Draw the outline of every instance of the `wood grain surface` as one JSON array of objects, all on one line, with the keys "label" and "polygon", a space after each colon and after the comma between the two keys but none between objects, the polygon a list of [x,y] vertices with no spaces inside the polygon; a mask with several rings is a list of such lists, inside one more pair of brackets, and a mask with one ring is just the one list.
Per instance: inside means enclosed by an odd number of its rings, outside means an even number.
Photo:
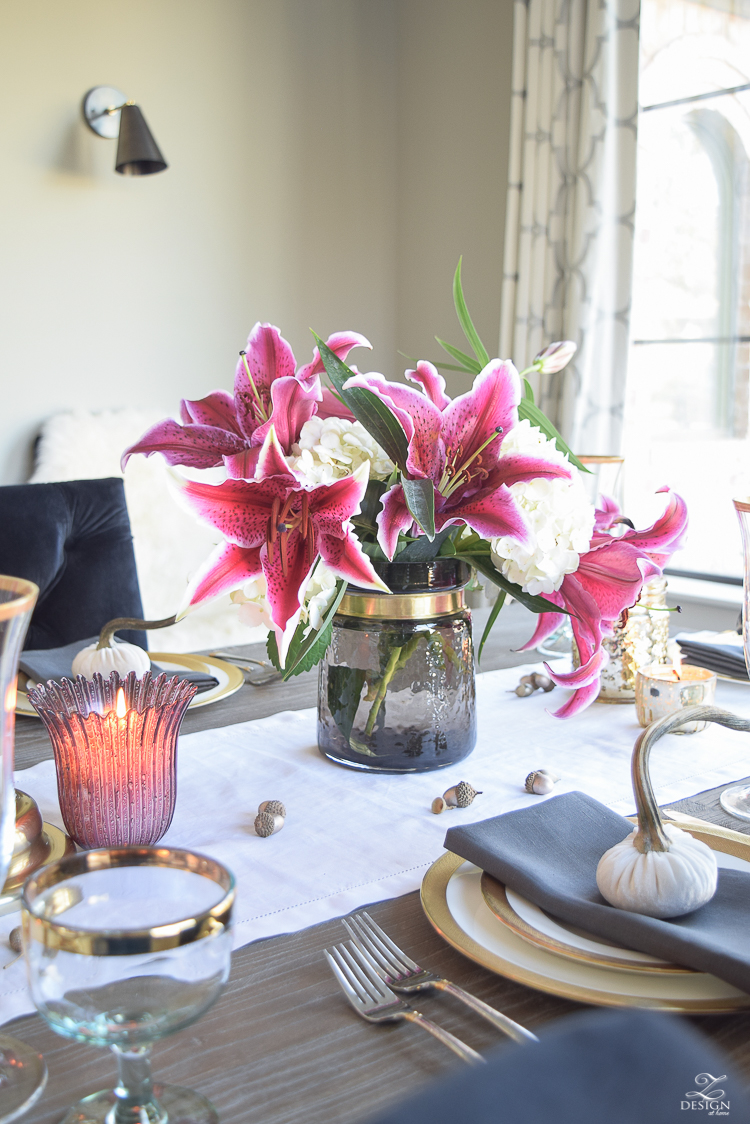
[{"label": "wood grain surface", "polygon": [[[234,953],[231,979],[220,1001],[192,1027],[154,1046],[155,1079],[193,1087],[214,1101],[224,1124],[345,1124],[362,1120],[461,1063],[440,1044],[417,1027],[407,1024],[373,1027],[358,1019],[343,997],[324,960],[322,949],[346,937],[339,919],[295,933],[255,942]],[[371,906],[372,916],[419,962],[456,982],[537,1032],[543,1025],[580,1009],[579,1005],[542,994],[488,972],[449,948],[424,919],[417,892]],[[27,1016],[4,1027],[35,1046],[45,1056],[51,1076],[42,1101],[24,1118],[25,1124],[56,1124],[69,1105],[85,1094],[114,1085],[115,1063],[106,1051],[66,1041],[54,1034],[38,1016]],[[286,709],[300,709],[316,704],[315,671],[290,682],[259,688],[247,686],[231,698],[188,714],[183,732],[231,724]],[[426,994],[418,998],[417,1008],[479,1050],[520,1049],[450,996]],[[750,1079],[750,1013],[695,1019],[695,1023],[732,1057],[736,1068]],[[529,635],[529,615],[514,604],[502,619],[483,661],[485,669],[525,662],[531,657],[511,652]],[[51,755],[45,733],[34,719],[18,719],[17,764],[21,769]],[[684,800],[673,806],[721,823],[710,794],[700,794],[688,809]],[[257,655],[258,646],[242,650]]]}]

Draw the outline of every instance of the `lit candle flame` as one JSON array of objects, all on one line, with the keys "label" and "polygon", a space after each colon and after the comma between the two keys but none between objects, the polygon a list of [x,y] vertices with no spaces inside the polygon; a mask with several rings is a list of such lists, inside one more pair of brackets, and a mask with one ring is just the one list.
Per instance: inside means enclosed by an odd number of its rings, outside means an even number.
[{"label": "lit candle flame", "polygon": [[115,713],[118,718],[123,718],[126,716],[127,710],[123,688],[121,686],[117,692]]},{"label": "lit candle flame", "polygon": [[14,678],[8,686],[5,697],[4,704],[5,712],[9,715],[14,713],[15,711],[17,699],[17,680]]}]

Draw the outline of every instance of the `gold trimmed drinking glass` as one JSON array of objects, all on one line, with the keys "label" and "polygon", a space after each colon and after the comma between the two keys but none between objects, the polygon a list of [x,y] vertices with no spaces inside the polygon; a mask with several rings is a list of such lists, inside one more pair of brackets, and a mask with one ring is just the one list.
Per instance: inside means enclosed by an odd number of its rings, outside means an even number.
[{"label": "gold trimmed drinking glass", "polygon": [[187,1088],[152,1083],[150,1056],[152,1042],[193,1024],[216,1001],[229,975],[232,938],[231,917],[235,893],[234,877],[223,865],[197,853],[166,847],[122,847],[81,852],[52,864],[27,880],[23,895],[24,949],[33,1003],[54,1031],[66,1038],[110,1048],[117,1058],[119,1077],[117,1088],[88,1095],[71,1108],[61,1124],[217,1124],[217,1112],[205,1097]]},{"label": "gold trimmed drinking glass", "polygon": [[[30,581],[0,574],[0,699],[2,706],[0,717],[0,894],[8,876],[16,838],[16,806],[14,784],[14,746],[18,661],[39,591],[37,586]],[[41,1056],[24,1043],[13,1037],[0,1034],[0,1124],[6,1124],[20,1116],[40,1097],[46,1083],[47,1069]]]}]

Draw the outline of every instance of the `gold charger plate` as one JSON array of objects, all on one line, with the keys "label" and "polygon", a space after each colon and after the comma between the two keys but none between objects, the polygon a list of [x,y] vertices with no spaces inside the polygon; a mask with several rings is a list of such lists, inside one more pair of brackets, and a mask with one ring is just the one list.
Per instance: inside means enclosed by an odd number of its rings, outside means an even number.
[{"label": "gold charger plate", "polygon": [[[61,829],[51,824],[44,822],[38,844],[47,848],[42,865],[47,865],[75,852],[75,845],[66,833]],[[28,872],[24,869],[19,877],[9,877],[0,893],[0,916],[20,908],[20,901],[21,891]]]},{"label": "gold charger plate", "polygon": [[[605,1006],[642,1007],[678,1013],[711,1014],[747,1009],[750,1005],[750,997],[728,983],[702,972],[674,973],[639,972],[567,959],[526,940],[501,923],[490,910],[482,894],[480,869],[447,851],[424,875],[421,892],[422,906],[429,921],[445,940],[460,952],[493,972],[541,991],[575,1001]],[[716,850],[735,857],[750,870],[750,839],[722,829],[713,830],[708,826],[688,830]]]},{"label": "gold charger plate", "polygon": [[[165,672],[185,670],[202,672],[212,675],[219,680],[217,686],[198,694],[192,699],[188,709],[193,709],[207,705],[228,697],[240,689],[245,681],[243,671],[229,662],[210,656],[178,653],[148,652],[152,661],[160,665]],[[26,692],[20,688],[20,681],[17,695],[16,714],[25,716],[38,717],[28,700]]]}]

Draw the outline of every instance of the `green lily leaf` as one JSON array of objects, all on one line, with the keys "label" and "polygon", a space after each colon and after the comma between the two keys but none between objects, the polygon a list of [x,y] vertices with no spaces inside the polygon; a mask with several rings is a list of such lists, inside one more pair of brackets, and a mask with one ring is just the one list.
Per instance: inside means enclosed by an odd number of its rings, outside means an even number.
[{"label": "green lily leaf", "polygon": [[328,670],[328,707],[336,724],[346,741],[350,737],[366,677],[366,670],[350,668],[344,665],[331,665]]},{"label": "green lily leaf", "polygon": [[538,614],[547,612],[566,613],[568,612],[541,596],[529,594],[518,585],[505,578],[494,566],[491,561],[489,543],[486,543],[487,550],[468,552],[462,546],[457,550],[456,557],[467,562],[491,581],[517,600],[533,613]]},{"label": "green lily leaf", "polygon": [[357,528],[364,529],[374,534],[378,533],[376,520],[381,508],[381,499],[388,487],[387,483],[372,478],[368,483],[365,493],[360,505],[360,513],[352,517],[352,521]]},{"label": "green lily leaf", "polygon": [[472,348],[480,365],[480,370],[489,363],[489,356],[480,339],[469,314],[462,289],[461,274],[462,258],[460,257],[454,277],[453,288],[454,303],[459,321],[466,337]]},{"label": "green lily leaf", "polygon": [[339,580],[336,587],[336,595],[328,610],[319,630],[310,629],[306,638],[305,633],[310,626],[301,621],[298,625],[288,649],[286,665],[283,670],[280,666],[279,656],[275,633],[270,631],[267,640],[267,651],[269,658],[277,671],[281,672],[283,681],[287,681],[292,677],[309,670],[321,660],[331,641],[333,618],[347,588],[347,582]]},{"label": "green lily leaf", "polygon": [[524,393],[523,397],[533,405],[535,401],[533,391],[533,390],[527,378],[523,378],[524,389]]},{"label": "green lily leaf", "polygon": [[388,407],[374,394],[366,388],[354,388],[344,391],[344,383],[355,375],[353,371],[329,349],[321,338],[313,332],[323,364],[335,390],[357,419],[383,449],[388,457],[405,473],[408,450],[408,442],[403,428]]},{"label": "green lily leaf", "polygon": [[407,545],[398,555],[398,560],[406,562],[416,562],[431,561],[442,553],[443,546],[448,541],[452,528],[448,527],[437,533],[432,541],[426,537],[421,537]]},{"label": "green lily leaf", "polygon": [[554,440],[559,451],[569,457],[570,462],[576,466],[580,471],[588,473],[589,471],[575,455],[557,429],[533,401],[525,397],[519,402],[518,412],[519,420],[529,420],[530,424],[539,427],[546,436]]},{"label": "green lily leaf", "polygon": [[404,476],[401,481],[404,494],[409,511],[431,543],[435,537],[435,513],[434,486],[431,479],[424,478],[410,479]]},{"label": "green lily leaf", "polygon": [[436,336],[435,338],[438,344],[453,358],[462,366],[450,368],[463,371],[477,375],[482,368],[478,361]]},{"label": "green lily leaf", "polygon": [[483,649],[498,616],[503,606],[507,596],[507,590],[500,589],[490,614],[479,645],[477,658],[478,664],[481,664],[481,660]]},{"label": "green lily leaf", "polygon": [[452,371],[464,373],[475,373],[468,370],[465,366],[461,366],[435,361],[433,364],[439,371]]}]

